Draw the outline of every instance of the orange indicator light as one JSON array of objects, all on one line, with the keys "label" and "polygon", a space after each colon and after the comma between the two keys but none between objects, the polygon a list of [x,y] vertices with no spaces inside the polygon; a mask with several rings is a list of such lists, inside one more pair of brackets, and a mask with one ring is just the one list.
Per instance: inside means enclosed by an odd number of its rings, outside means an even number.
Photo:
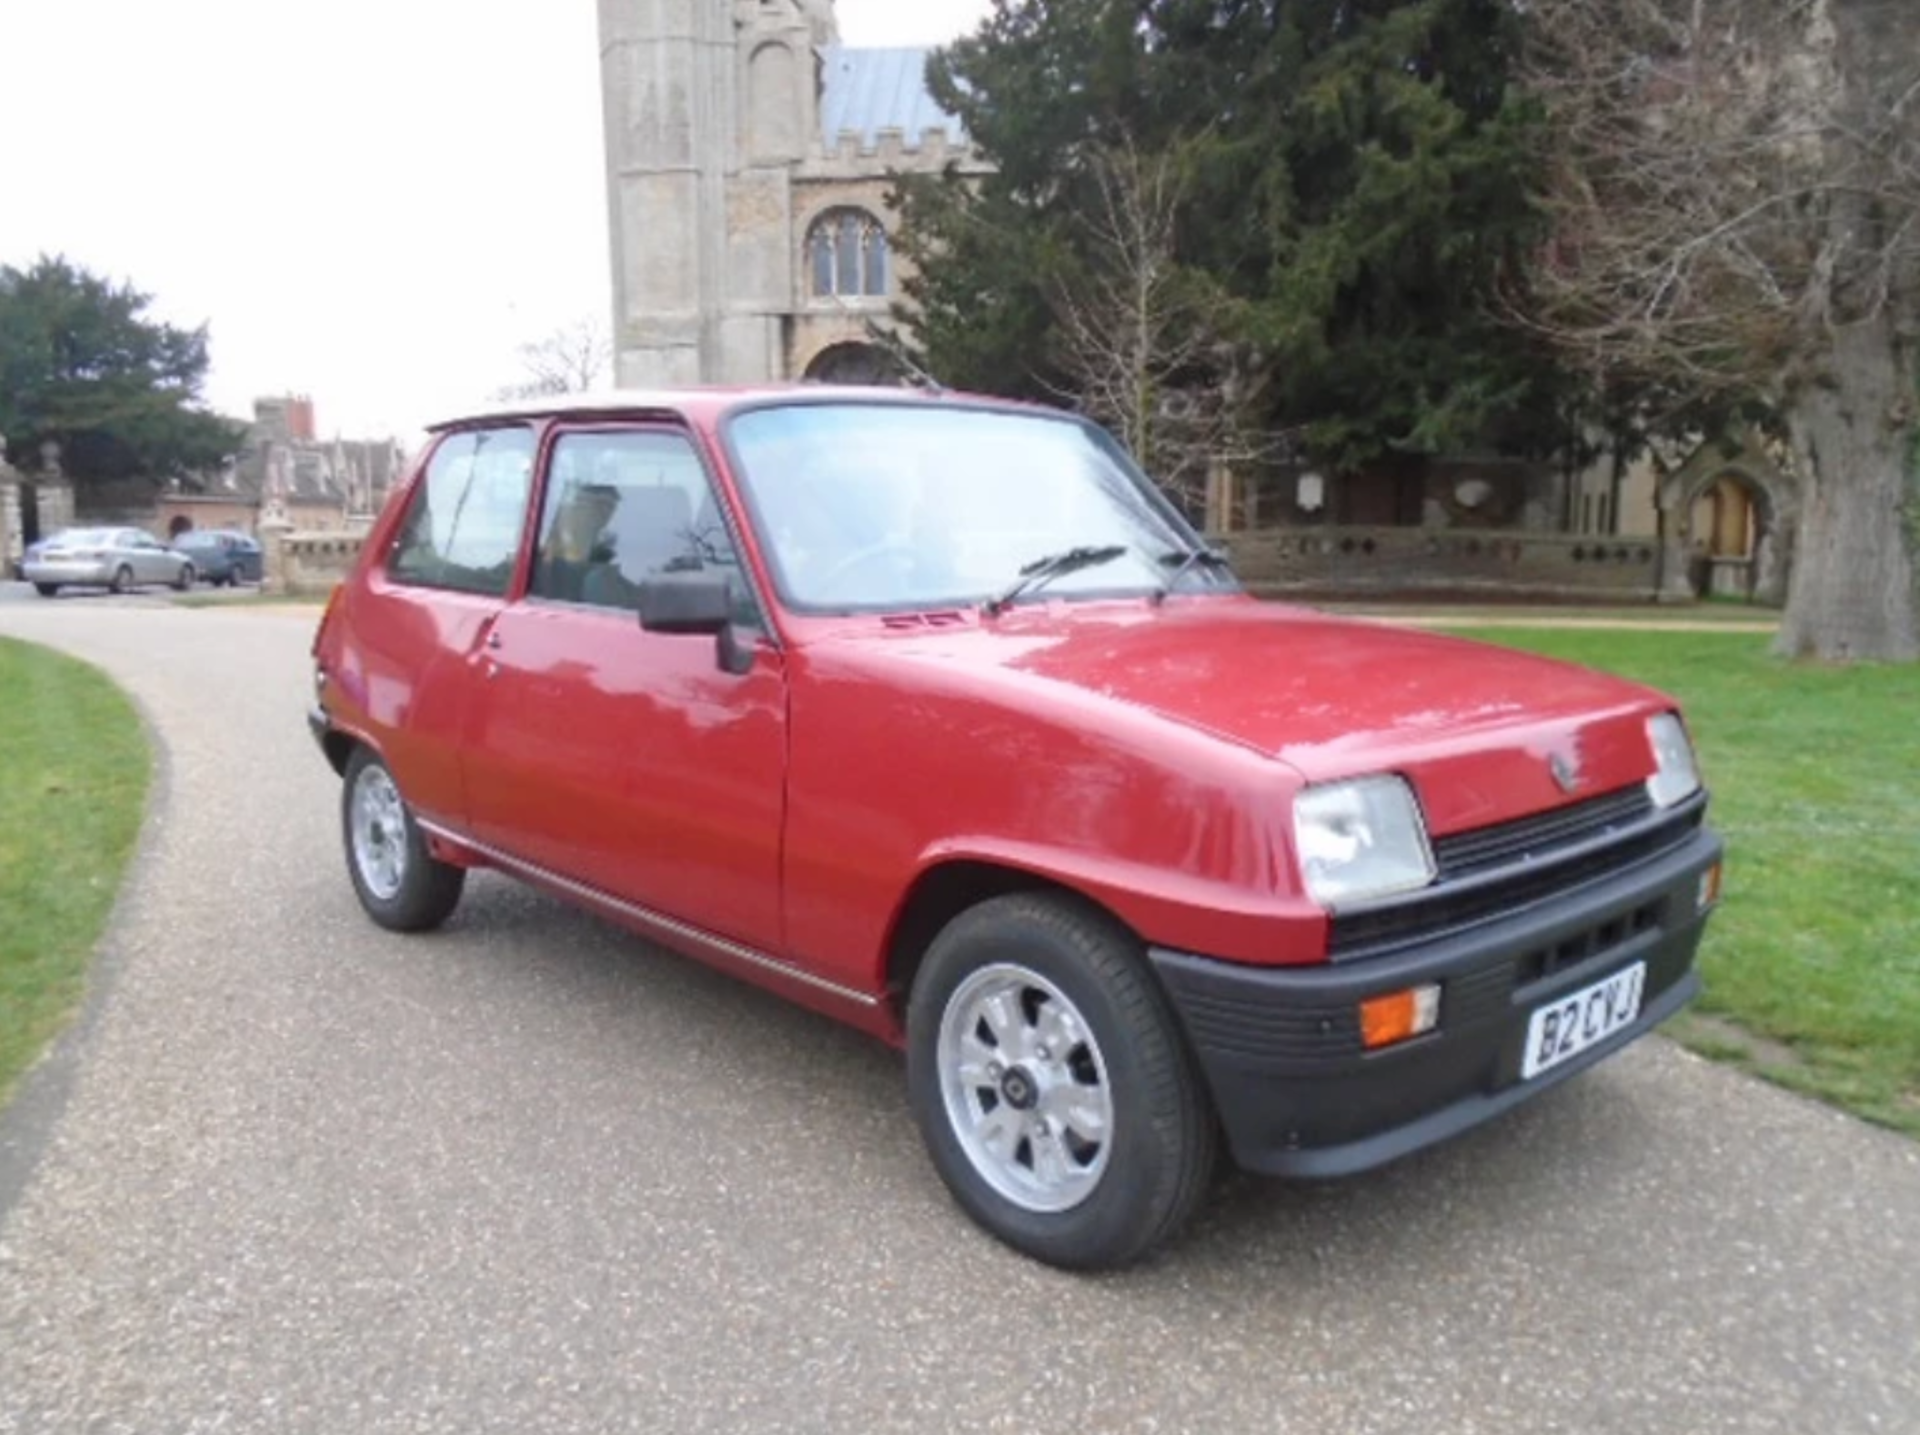
[{"label": "orange indicator light", "polygon": [[1438,985],[1429,984],[1369,999],[1361,1003],[1359,1009],[1363,1046],[1369,1050],[1380,1049],[1432,1031],[1438,1024],[1440,989]]}]

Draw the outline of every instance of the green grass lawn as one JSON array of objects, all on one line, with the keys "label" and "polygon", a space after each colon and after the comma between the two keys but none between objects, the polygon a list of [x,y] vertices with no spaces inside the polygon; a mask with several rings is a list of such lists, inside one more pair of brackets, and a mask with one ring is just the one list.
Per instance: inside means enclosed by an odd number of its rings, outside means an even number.
[{"label": "green grass lawn", "polygon": [[141,825],[150,772],[150,754],[140,722],[127,698],[98,670],[42,648],[0,638],[0,913],[0,1101],[70,1017],[83,995],[88,962],[100,938]]},{"label": "green grass lawn", "polygon": [[1704,997],[1670,1032],[1705,1054],[1739,1063],[1880,1123],[1920,1136],[1920,667],[1832,669],[1790,666],[1768,656],[1766,636],[1748,634],[1506,630],[1486,628],[1469,635],[1614,671],[1658,687],[1679,698],[1693,730],[1713,802],[1711,818],[1729,845],[1726,896],[1703,945]]},{"label": "green grass lawn", "polygon": [[1461,627],[1531,626],[1539,623],[1570,624],[1728,625],[1775,628],[1781,617],[1779,610],[1731,600],[1710,600],[1690,603],[1576,604],[1399,603],[1329,602],[1313,606],[1353,615],[1412,621],[1434,626]]},{"label": "green grass lawn", "polygon": [[270,593],[254,589],[240,592],[197,591],[189,594],[171,595],[168,600],[173,606],[192,609],[227,609],[236,608],[321,606],[325,601],[325,595]]}]

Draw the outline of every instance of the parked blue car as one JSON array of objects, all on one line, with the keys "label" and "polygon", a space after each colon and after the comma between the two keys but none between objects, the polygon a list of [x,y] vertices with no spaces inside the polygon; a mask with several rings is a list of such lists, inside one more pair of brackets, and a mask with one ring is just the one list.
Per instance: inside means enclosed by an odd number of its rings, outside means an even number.
[{"label": "parked blue car", "polygon": [[243,582],[259,584],[263,573],[262,549],[256,540],[246,534],[232,530],[187,530],[174,537],[172,547],[191,558],[200,576],[214,586],[227,586]]}]

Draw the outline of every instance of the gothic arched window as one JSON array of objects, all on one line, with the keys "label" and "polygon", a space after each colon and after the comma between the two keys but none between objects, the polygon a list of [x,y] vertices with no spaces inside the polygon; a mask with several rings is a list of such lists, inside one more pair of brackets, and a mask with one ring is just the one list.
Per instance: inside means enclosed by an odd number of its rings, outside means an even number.
[{"label": "gothic arched window", "polygon": [[813,224],[807,237],[807,255],[814,297],[884,297],[888,291],[888,239],[880,221],[864,210],[838,207],[823,214]]}]

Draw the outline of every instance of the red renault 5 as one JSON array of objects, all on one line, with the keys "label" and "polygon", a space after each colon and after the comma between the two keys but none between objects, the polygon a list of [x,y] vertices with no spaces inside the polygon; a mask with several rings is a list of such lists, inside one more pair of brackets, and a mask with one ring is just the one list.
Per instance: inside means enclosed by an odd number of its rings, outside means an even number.
[{"label": "red renault 5", "polygon": [[962,1208],[1003,1241],[1052,1264],[1087,1269],[1133,1261],[1172,1236],[1202,1198],[1220,1149],[1254,1173],[1328,1178],[1374,1167],[1494,1117],[1628,1045],[1696,994],[1695,950],[1719,889],[1721,854],[1685,724],[1669,698],[1622,680],[1504,650],[1258,601],[1102,429],[1064,414],[962,395],[815,388],[565,396],[439,426],[319,624],[311,727],[342,783],[346,871],[372,920],[412,932],[446,920],[472,867],[494,867],[904,1048],[910,1101],[932,1161]]}]

